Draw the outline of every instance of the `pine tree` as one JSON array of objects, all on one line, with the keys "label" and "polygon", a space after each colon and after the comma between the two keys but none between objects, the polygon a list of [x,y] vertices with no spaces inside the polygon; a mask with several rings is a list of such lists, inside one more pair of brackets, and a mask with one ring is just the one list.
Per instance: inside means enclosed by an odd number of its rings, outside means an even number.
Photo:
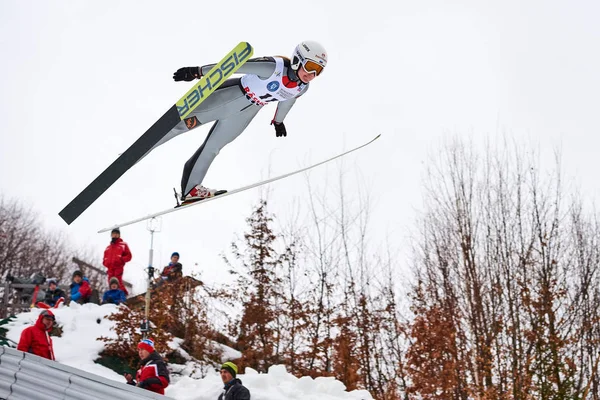
[{"label": "pine tree", "polygon": [[[221,351],[211,345],[210,339],[215,336],[207,320],[206,313],[206,307],[194,288],[188,287],[185,278],[162,286],[152,294],[151,307],[149,318],[152,329],[148,335],[154,340],[156,350],[167,357],[174,351],[167,345],[175,337],[183,338],[181,347],[193,357],[201,363],[218,364],[220,360]],[[129,365],[133,367],[139,362],[137,351],[137,345],[142,338],[142,333],[139,328],[144,318],[144,310],[121,306],[117,312],[107,317],[110,321],[115,321],[115,328],[116,338],[101,337],[97,339],[107,343],[103,355],[114,356],[127,360]]]},{"label": "pine tree", "polygon": [[244,235],[245,252],[241,252],[236,244],[232,245],[235,257],[242,263],[243,270],[239,277],[238,286],[241,296],[243,309],[241,318],[239,322],[238,347],[242,354],[241,364],[255,369],[261,372],[266,372],[269,366],[282,361],[275,350],[281,347],[281,335],[277,331],[277,321],[281,310],[276,306],[282,301],[281,290],[281,279],[278,275],[281,264],[281,258],[273,247],[277,238],[270,226],[272,218],[266,210],[267,202],[262,200],[247,220],[251,230]]}]

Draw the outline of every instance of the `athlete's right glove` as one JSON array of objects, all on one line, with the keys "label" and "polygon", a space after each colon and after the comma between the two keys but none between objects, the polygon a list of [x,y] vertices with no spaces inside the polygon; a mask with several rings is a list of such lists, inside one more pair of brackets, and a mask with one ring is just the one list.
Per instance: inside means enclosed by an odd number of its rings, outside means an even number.
[{"label": "athlete's right glove", "polygon": [[274,125],[276,133],[276,137],[285,137],[287,136],[287,132],[285,126],[283,122],[277,122],[273,120],[270,124]]},{"label": "athlete's right glove", "polygon": [[192,81],[195,79],[199,79],[202,75],[200,67],[196,66],[197,67],[184,67],[179,69],[174,73],[173,78],[176,81]]}]

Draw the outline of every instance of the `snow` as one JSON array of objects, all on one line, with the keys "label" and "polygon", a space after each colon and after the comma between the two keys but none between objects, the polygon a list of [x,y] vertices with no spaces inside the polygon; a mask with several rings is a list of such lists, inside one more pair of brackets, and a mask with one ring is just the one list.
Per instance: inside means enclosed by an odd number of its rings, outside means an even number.
[{"label": "snow", "polygon": [[[52,337],[56,360],[61,363],[70,366],[113,380],[123,381],[123,377],[111,370],[93,362],[104,347],[104,343],[97,340],[100,336],[115,337],[114,333],[110,330],[114,323],[103,318],[116,311],[117,305],[108,305],[100,306],[93,304],[80,305],[72,302],[69,307],[62,307],[50,310],[55,314],[58,325],[62,327],[63,333],[61,337]],[[22,330],[35,323],[41,310],[35,309],[30,312],[18,314],[16,319],[5,326],[8,331],[6,337],[18,343]],[[99,318],[101,323],[96,323]]]},{"label": "snow", "polygon": [[[62,327],[63,332],[61,337],[53,337],[56,361],[110,379],[124,383],[124,378],[119,374],[94,362],[103,348],[104,343],[95,339],[101,336],[116,337],[111,328],[115,323],[104,318],[116,311],[118,307],[114,305],[99,306],[94,304],[81,305],[73,303],[69,306],[52,310],[56,316],[57,324]],[[310,377],[297,378],[287,372],[284,365],[270,366],[267,374],[261,374],[250,368],[246,368],[245,373],[237,376],[250,391],[253,400],[301,399],[306,400],[371,400],[372,396],[367,391],[359,390],[346,392],[343,383],[329,377],[321,377],[314,379]],[[202,368],[192,361],[184,365],[170,364],[170,368],[184,376],[179,377],[173,376],[170,386],[166,390],[167,396],[182,400],[215,400],[222,391],[223,384],[218,373],[212,368]],[[36,322],[40,310],[35,309],[30,312],[21,313],[11,322],[5,326],[8,338],[18,343],[22,330]],[[241,354],[237,351],[226,346],[220,345],[224,351],[223,361],[239,358]],[[170,345],[173,349],[179,347],[180,339],[174,339]],[[180,350],[184,357],[189,358],[187,354]]]},{"label": "snow", "polygon": [[[317,400],[332,400],[343,399],[364,400],[373,399],[367,391],[358,391],[346,392],[343,384],[333,378],[322,377],[314,379],[310,377],[297,378],[287,372],[284,365],[271,366],[267,374],[259,374],[251,368],[246,368],[246,374],[237,376],[250,391],[252,400],[269,400],[292,399]],[[186,377],[182,378],[174,388],[167,392],[169,396],[179,399],[214,400],[221,394],[222,383],[218,375],[214,374],[200,380],[196,380]]]}]

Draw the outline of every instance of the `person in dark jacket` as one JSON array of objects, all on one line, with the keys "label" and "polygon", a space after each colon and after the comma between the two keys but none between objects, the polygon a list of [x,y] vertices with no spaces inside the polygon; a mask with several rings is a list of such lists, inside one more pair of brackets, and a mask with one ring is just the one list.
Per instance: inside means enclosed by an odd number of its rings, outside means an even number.
[{"label": "person in dark jacket", "polygon": [[72,274],[73,280],[70,286],[71,292],[71,301],[76,302],[80,304],[84,304],[88,303],[92,294],[92,290],[89,284],[88,278],[83,276],[83,274],[79,269]]},{"label": "person in dark jacket", "polygon": [[58,283],[56,279],[50,279],[48,282],[48,288],[45,294],[44,302],[40,302],[36,305],[40,308],[56,308],[65,300],[66,296],[64,291],[58,287]]},{"label": "person in dark jacket", "polygon": [[241,380],[236,378],[238,367],[232,362],[226,362],[221,366],[220,375],[224,385],[223,391],[218,398],[218,400],[250,400],[250,392],[244,385],[243,387]]},{"label": "person in dark jacket", "polygon": [[169,264],[164,268],[159,278],[156,279],[157,288],[166,282],[172,282],[182,277],[182,264],[178,262],[180,256],[178,252],[174,252],[171,256],[171,260]]},{"label": "person in dark jacket", "polygon": [[128,292],[122,281],[122,278],[125,264],[132,260],[132,254],[127,244],[120,238],[120,229],[113,229],[111,232],[111,242],[104,251],[103,265],[107,268],[107,274],[109,282],[112,277],[116,277],[119,282],[120,288],[125,294],[127,296]]},{"label": "person in dark jacket", "polygon": [[118,278],[114,277],[110,279],[110,288],[104,294],[102,304],[114,304],[118,305],[126,301],[126,297],[124,292],[119,289],[119,283]]},{"label": "person in dark jacket", "polygon": [[50,338],[49,333],[52,329],[55,321],[55,315],[49,310],[43,310],[38,317],[36,323],[32,326],[25,329],[21,334],[17,349],[24,352],[28,352],[50,360],[55,360],[53,349],[52,339]]},{"label": "person in dark jacket", "polygon": [[143,339],[138,345],[138,353],[141,360],[140,367],[136,375],[137,383],[132,379],[130,374],[125,374],[128,384],[132,384],[150,391],[164,395],[164,389],[169,385],[170,381],[169,373],[166,364],[154,348],[154,342],[150,339]]}]

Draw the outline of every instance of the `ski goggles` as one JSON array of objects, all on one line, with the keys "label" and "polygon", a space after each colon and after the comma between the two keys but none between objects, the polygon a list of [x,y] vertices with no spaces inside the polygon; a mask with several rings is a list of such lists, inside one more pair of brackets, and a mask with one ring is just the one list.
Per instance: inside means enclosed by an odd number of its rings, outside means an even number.
[{"label": "ski goggles", "polygon": [[320,64],[316,62],[309,59],[306,59],[304,63],[302,65],[302,69],[303,67],[304,71],[310,74],[315,74],[313,75],[317,76],[322,72],[324,67]]}]

